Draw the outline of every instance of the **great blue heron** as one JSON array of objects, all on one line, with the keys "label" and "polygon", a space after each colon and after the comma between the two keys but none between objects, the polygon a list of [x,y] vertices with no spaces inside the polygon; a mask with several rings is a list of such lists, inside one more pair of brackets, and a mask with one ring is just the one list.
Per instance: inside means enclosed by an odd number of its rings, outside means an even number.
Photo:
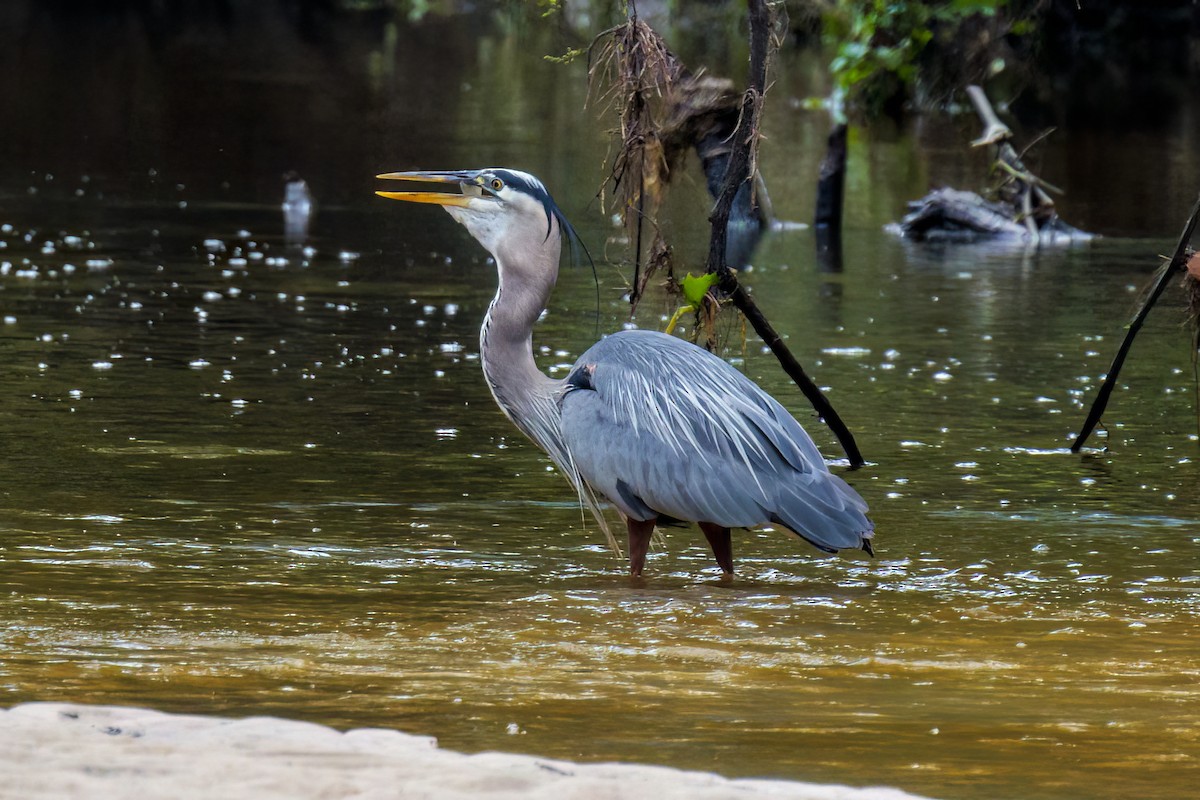
[{"label": "great blue heron", "polygon": [[480,357],[485,377],[497,404],[511,421],[551,457],[612,540],[598,502],[602,496],[618,508],[627,523],[631,574],[641,575],[655,523],[698,522],[723,572],[734,572],[730,529],[770,524],[787,528],[827,554],[850,548],[871,552],[872,523],[866,518],[867,503],[839,477],[830,473],[818,449],[797,421],[773,398],[722,359],[687,341],[658,332],[633,330],[610,334],[582,354],[565,379],[551,379],[536,367],[532,349],[532,328],[545,308],[558,274],[562,236],[578,237],[539,179],[517,170],[492,168],[466,171],[388,173],[377,177],[422,185],[408,190],[376,192],[385,198],[441,205],[493,255],[500,284],[481,327]]}]

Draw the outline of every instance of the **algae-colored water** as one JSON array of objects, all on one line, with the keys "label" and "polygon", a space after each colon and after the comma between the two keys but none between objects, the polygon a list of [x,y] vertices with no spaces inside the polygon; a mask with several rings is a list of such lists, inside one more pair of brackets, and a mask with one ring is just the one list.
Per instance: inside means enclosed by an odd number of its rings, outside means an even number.
[{"label": "algae-colored water", "polygon": [[[9,85],[24,122],[3,134],[22,156],[0,172],[0,681],[7,702],[59,699],[229,714],[274,714],[344,726],[383,726],[436,735],[447,748],[512,750],[573,759],[638,761],[746,775],[898,787],[943,798],[1186,797],[1200,778],[1200,504],[1193,373],[1176,294],[1150,320],[1106,416],[1108,451],[1066,452],[1144,283],[1181,225],[1194,187],[1176,173],[1160,189],[1102,195],[1123,138],[1063,130],[1047,156],[1047,177],[1069,185],[1062,213],[1074,224],[1113,234],[1086,247],[1045,253],[902,244],[881,230],[931,183],[979,184],[981,162],[962,154],[973,120],[925,117],[887,134],[857,134],[852,143],[844,272],[818,272],[808,231],[773,233],[744,279],[855,431],[870,465],[846,476],[873,506],[878,558],[825,558],[778,532],[737,535],[738,578],[722,582],[698,531],[672,530],[641,583],[632,583],[550,464],[496,411],[478,370],[476,331],[494,284],[484,253],[440,211],[374,200],[372,174],[391,169],[507,164],[541,174],[596,256],[601,302],[589,268],[567,270],[534,342],[548,371],[569,363],[601,333],[625,325],[618,233],[595,202],[608,126],[583,107],[582,67],[543,63],[544,43],[519,32],[461,30],[437,21],[393,27],[391,40],[352,30],[344,59],[318,70],[293,53],[315,76],[289,85],[301,67],[179,68],[182,46],[125,49],[122,61],[41,64],[48,86],[124,74],[141,76],[121,95],[134,126],[117,130]],[[812,63],[787,52],[771,102],[763,166],[780,216],[807,220],[826,119],[796,107]],[[730,325],[731,356],[798,415],[831,458],[838,446],[752,337],[743,348]],[[278,203],[283,169],[299,169],[322,200],[306,250],[286,246]],[[704,253],[703,181],[683,178],[673,208],[683,259]],[[454,68],[422,71],[432,33],[447,34]],[[1180,129],[1153,139],[1169,161],[1196,143]],[[667,301],[651,298],[636,323],[657,326]]]}]

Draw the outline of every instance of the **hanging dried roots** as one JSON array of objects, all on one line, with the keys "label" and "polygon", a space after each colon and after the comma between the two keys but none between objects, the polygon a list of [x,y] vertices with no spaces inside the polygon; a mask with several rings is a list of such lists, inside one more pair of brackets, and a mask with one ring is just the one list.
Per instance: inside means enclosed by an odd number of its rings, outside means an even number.
[{"label": "hanging dried roots", "polygon": [[1188,300],[1187,321],[1193,340],[1193,358],[1200,349],[1200,254],[1189,248],[1182,285]]},{"label": "hanging dried roots", "polygon": [[690,148],[696,147],[702,159],[729,153],[733,146],[729,136],[737,126],[741,105],[741,96],[736,90],[732,81],[703,74],[686,74],[672,89],[661,134],[665,159],[669,165],[675,165]]},{"label": "hanging dried roots", "polygon": [[655,222],[669,175],[669,167],[663,151],[658,118],[663,97],[668,94],[684,69],[657,32],[634,15],[625,23],[597,36],[589,49],[589,92],[596,92],[598,84],[609,87],[600,98],[600,104],[618,109],[620,122],[620,147],[612,163],[610,178],[617,207],[634,248],[634,273],[630,295],[631,311],[635,309],[655,266],[653,257],[645,270],[641,269],[644,229],[648,222],[654,227],[656,243],[661,237]]},{"label": "hanging dried roots", "polygon": [[[604,86],[600,101],[620,112],[620,144],[610,172],[613,204],[621,215],[634,251],[634,272],[629,300],[634,309],[653,276],[669,262],[670,253],[656,221],[673,171],[690,149],[695,148],[703,161],[728,155],[733,146],[731,137],[742,111],[742,98],[731,81],[689,72],[651,27],[634,16],[624,24],[603,33],[594,40],[589,53],[589,85],[594,96]],[[648,224],[653,231],[653,239],[645,233]]]},{"label": "hanging dried roots", "polygon": [[638,18],[632,16],[627,22],[597,36],[589,49],[589,90],[594,93],[599,85],[609,87],[600,97],[600,104],[619,110],[621,147],[612,162],[611,179],[620,211],[631,228],[658,206],[668,170],[659,133],[661,126],[657,119],[662,98],[669,93],[684,69],[660,35]]},{"label": "hanging dried roots", "polygon": [[635,288],[639,297],[643,294],[649,281],[655,273],[664,272],[668,286],[672,286],[676,283],[674,273],[673,250],[666,242],[660,232],[656,232],[642,276],[639,283]]}]

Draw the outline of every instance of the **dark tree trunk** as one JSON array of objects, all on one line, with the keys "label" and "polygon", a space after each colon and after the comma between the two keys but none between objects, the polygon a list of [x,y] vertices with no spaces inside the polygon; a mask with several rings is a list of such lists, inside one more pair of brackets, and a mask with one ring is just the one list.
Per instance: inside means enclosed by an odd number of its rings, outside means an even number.
[{"label": "dark tree trunk", "polygon": [[818,267],[824,272],[841,272],[843,267],[841,234],[844,205],[844,193],[846,169],[848,128],[844,122],[835,125],[829,134],[826,153],[821,163],[817,187],[816,209],[814,222]]}]

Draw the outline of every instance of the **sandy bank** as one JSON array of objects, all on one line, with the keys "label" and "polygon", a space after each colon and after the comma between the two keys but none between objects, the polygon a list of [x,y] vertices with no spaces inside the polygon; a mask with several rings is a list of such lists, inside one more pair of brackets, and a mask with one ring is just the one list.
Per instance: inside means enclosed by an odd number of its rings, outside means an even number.
[{"label": "sandy bank", "polygon": [[342,732],[321,725],[264,717],[236,719],[170,714],[136,708],[31,702],[0,712],[0,798],[25,800],[90,798],[266,800],[405,799],[588,800],[732,800],[764,798],[799,800],[920,800],[914,795],[888,788],[861,789],[770,780],[731,780],[712,774],[626,764],[581,764],[505,753],[464,754],[438,749],[434,739],[381,729],[360,729]]}]

